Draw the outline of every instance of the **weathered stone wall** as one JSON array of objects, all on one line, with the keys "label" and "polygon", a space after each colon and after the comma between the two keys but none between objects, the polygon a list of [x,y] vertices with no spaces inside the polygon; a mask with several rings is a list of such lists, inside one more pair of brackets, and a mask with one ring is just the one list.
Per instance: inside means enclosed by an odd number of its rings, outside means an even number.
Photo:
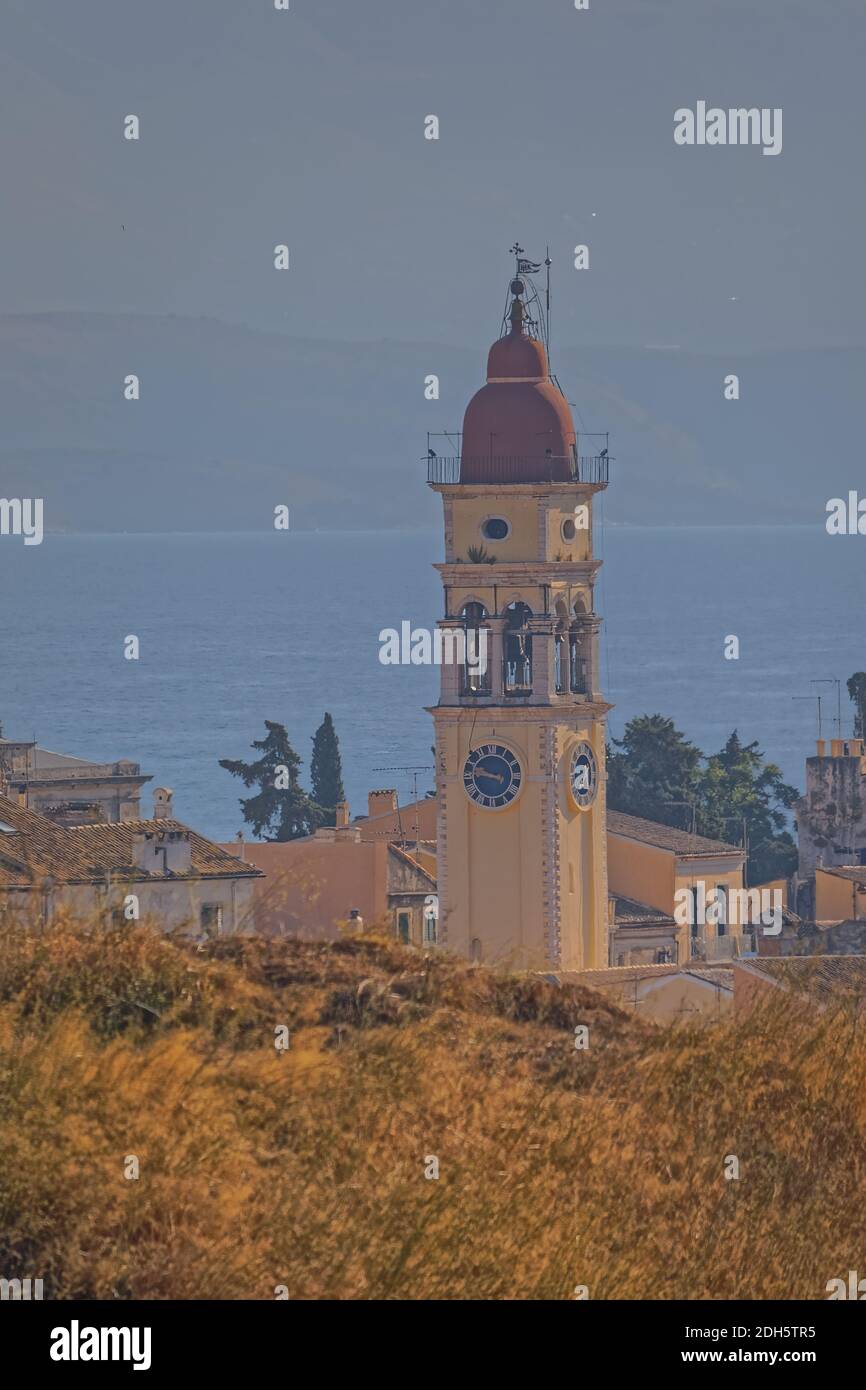
[{"label": "weathered stone wall", "polygon": [[866,850],[866,779],[861,772],[860,757],[809,757],[806,762],[806,794],[795,804],[798,832],[800,877],[811,875],[820,863],[828,866],[858,863],[860,850]]}]

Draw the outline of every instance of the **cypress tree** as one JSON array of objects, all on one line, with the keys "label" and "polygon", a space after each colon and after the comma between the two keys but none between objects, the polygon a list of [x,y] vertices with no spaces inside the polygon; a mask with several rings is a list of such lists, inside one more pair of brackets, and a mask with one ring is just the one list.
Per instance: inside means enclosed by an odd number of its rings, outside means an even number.
[{"label": "cypress tree", "polygon": [[336,825],[336,805],[345,799],[338,737],[335,732],[331,715],[327,711],[313,739],[313,751],[311,763],[312,799],[318,809],[318,823],[323,826]]}]

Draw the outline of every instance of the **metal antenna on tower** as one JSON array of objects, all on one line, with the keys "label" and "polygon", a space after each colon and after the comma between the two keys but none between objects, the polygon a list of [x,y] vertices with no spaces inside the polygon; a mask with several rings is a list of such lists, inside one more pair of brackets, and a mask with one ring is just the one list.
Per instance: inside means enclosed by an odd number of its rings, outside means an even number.
[{"label": "metal antenna on tower", "polygon": [[545,326],[546,338],[546,347],[548,358],[548,368],[550,371],[550,268],[552,263],[549,254],[549,244],[546,248],[546,258],[544,263],[546,268],[546,322]]},{"label": "metal antenna on tower", "polygon": [[835,718],[836,732],[837,738],[842,739],[841,692],[841,680],[837,678],[813,678],[810,683],[815,684],[833,684],[836,686],[837,700],[837,713]]},{"label": "metal antenna on tower", "polygon": [[[413,775],[413,802],[415,806],[415,845],[420,841],[420,823],[418,809],[418,790],[417,785],[419,772],[434,770],[433,765],[400,765],[396,766],[374,767],[372,771],[398,771]],[[405,838],[402,831],[402,820],[400,816],[399,800],[397,811],[401,838]]]},{"label": "metal antenna on tower", "polygon": [[818,738],[822,739],[822,697],[819,693],[815,695],[801,696],[790,697],[794,700],[813,700],[817,702]]}]

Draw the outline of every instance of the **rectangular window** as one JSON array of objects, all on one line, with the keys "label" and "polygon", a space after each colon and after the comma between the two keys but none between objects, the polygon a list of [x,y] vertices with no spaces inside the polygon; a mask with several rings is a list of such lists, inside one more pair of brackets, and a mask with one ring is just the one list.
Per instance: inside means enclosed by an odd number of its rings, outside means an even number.
[{"label": "rectangular window", "polygon": [[410,913],[407,911],[400,911],[397,915],[397,933],[399,941],[403,944],[409,944],[410,938]]},{"label": "rectangular window", "polygon": [[200,907],[200,924],[203,932],[210,936],[221,935],[223,922],[223,908],[221,903],[205,903]]},{"label": "rectangular window", "polygon": [[727,933],[728,904],[727,887],[723,884],[716,884],[717,906],[718,917],[716,933],[718,937],[724,937]]}]

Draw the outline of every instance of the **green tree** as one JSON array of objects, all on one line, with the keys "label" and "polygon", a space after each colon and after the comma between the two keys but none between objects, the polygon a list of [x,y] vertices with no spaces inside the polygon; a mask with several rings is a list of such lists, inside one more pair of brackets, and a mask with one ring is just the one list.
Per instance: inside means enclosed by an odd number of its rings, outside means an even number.
[{"label": "green tree", "polygon": [[657,714],[639,716],[627,722],[622,740],[614,740],[607,759],[607,799],[609,808],[671,825],[691,827],[690,805],[695,803],[701,752],[676,729],[672,720]]},{"label": "green tree", "polygon": [[319,824],[334,826],[336,822],[336,805],[345,799],[343,784],[339,743],[330,713],[326,712],[322,721],[313,738],[313,752],[311,762],[312,799],[320,809]]},{"label": "green tree", "polygon": [[750,885],[788,876],[797,868],[797,849],[788,827],[788,812],[799,795],[796,788],[784,782],[779,767],[766,761],[756,741],[744,746],[735,729],[721,751],[707,759],[698,779],[697,831],[710,837],[735,842],[740,840],[745,829],[748,847],[747,881]]},{"label": "green tree", "polygon": [[289,743],[285,727],[281,724],[264,720],[267,732],[265,739],[253,741],[251,747],[262,755],[252,763],[226,759],[219,760],[220,766],[241,779],[246,787],[259,786],[259,793],[247,799],[240,798],[243,815],[257,837],[273,841],[285,841],[309,835],[316,827],[319,809],[299,784],[298,779],[302,762]]},{"label": "green tree", "polygon": [[847,690],[850,698],[855,706],[854,737],[860,739],[866,738],[866,672],[855,672],[847,681]]}]

